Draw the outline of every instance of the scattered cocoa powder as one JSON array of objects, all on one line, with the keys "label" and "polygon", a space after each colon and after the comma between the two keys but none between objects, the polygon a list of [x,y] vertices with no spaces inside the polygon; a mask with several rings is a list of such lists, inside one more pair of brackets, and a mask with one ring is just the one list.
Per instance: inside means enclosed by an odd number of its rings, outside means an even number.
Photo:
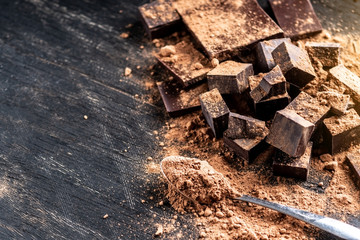
[{"label": "scattered cocoa powder", "polygon": [[[240,194],[245,194],[276,202],[326,216],[331,216],[347,222],[349,216],[356,216],[360,210],[360,193],[350,176],[350,170],[344,162],[346,153],[356,151],[360,146],[355,144],[351,146],[349,150],[332,156],[312,157],[310,179],[306,182],[302,182],[289,178],[278,177],[273,175],[270,163],[262,155],[251,165],[240,159],[225,147],[221,139],[214,138],[200,111],[176,118],[170,119],[162,132],[168,147],[162,151],[164,156],[180,155],[197,158],[208,162],[210,168],[222,175],[224,180],[230,184],[232,189]],[[300,221],[268,209],[250,204],[234,201],[230,198],[225,197],[213,202],[201,202],[201,208],[191,208],[191,201],[174,201],[173,197],[179,197],[179,193],[173,192],[170,185],[167,194],[170,202],[176,210],[193,212],[199,227],[199,237],[209,239],[316,239],[318,235],[317,229]],[[342,46],[341,60],[344,65],[356,74],[360,75],[358,42],[351,37],[340,35],[332,37],[329,32],[325,31],[317,36],[295,42],[303,49],[306,41],[331,42],[339,42]],[[312,59],[317,76],[311,83],[306,86],[303,90],[314,97],[322,86],[336,92],[344,93],[343,89],[327,81],[327,72],[318,60]],[[159,166],[154,163],[147,171],[160,174]],[[331,171],[324,169],[329,162],[337,166]],[[201,174],[195,171],[195,175],[191,175],[191,179],[199,179]],[[197,190],[201,191],[201,185],[197,185]],[[162,47],[167,45],[161,42]],[[192,183],[201,183],[196,180]],[[167,127],[173,124],[172,128]]]}]

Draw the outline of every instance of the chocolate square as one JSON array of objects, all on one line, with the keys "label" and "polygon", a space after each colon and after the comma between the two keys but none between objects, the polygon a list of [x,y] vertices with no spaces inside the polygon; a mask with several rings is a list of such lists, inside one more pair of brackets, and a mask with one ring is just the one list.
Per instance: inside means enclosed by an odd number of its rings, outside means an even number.
[{"label": "chocolate square", "polygon": [[210,127],[217,138],[222,136],[224,131],[228,128],[228,120],[230,111],[229,110],[219,91],[215,88],[215,89],[211,90],[200,95],[201,108],[205,118]]},{"label": "chocolate square", "polygon": [[303,155],[299,157],[291,157],[285,153],[279,150],[277,150],[274,156],[273,167],[273,171],[274,175],[277,175],[286,177],[290,177],[300,179],[306,181],[308,176],[310,164],[312,148],[312,142],[309,142]]},{"label": "chocolate square", "polygon": [[207,91],[207,84],[203,83],[187,89],[183,89],[181,85],[175,80],[164,82],[158,82],[157,85],[161,96],[165,106],[166,110],[171,117],[174,117],[182,115],[198,109],[200,109],[199,95]]},{"label": "chocolate square", "polygon": [[333,154],[340,152],[341,150],[349,147],[355,141],[360,139],[360,117],[354,109],[351,109],[341,116],[335,116],[328,118],[323,121],[325,126],[324,131],[324,141],[325,141],[330,153]]},{"label": "chocolate square", "polygon": [[143,5],[138,8],[144,26],[150,39],[158,38],[163,37],[175,31],[178,31],[183,26],[181,19],[179,15],[172,6],[170,2],[162,0],[158,0]]},{"label": "chocolate square", "polygon": [[249,86],[248,77],[254,74],[253,68],[252,64],[244,63],[237,62],[229,60],[221,63],[215,68],[208,72],[207,77],[209,89],[217,88],[221,94],[236,94],[244,92]]},{"label": "chocolate square", "polygon": [[309,0],[269,0],[270,5],[273,11],[277,21],[281,28],[283,29],[285,37],[288,37],[292,39],[296,39],[301,38],[318,33],[322,31],[322,27],[319,20],[316,15],[311,3]]},{"label": "chocolate square", "polygon": [[213,68],[211,64],[207,58],[195,48],[193,44],[190,40],[189,36],[186,37],[180,42],[175,45],[167,46],[164,47],[172,48],[173,53],[170,53],[170,51],[163,51],[166,52],[162,54],[161,48],[159,53],[155,54],[155,56],[160,64],[169,71],[172,76],[177,80],[185,87],[189,86],[205,79],[208,72]]},{"label": "chocolate square", "polygon": [[264,41],[257,43],[255,50],[257,61],[257,65],[262,72],[268,72],[274,68],[276,64],[275,63],[271,53],[279,45],[285,41],[291,43],[291,42],[290,38],[282,38],[278,39],[275,39]]},{"label": "chocolate square", "polygon": [[330,105],[325,102],[320,101],[318,98],[314,98],[312,97],[308,94],[304,92],[301,92],[286,108],[286,109],[295,111],[297,114],[306,120],[312,123],[317,127],[319,126],[319,125],[326,116],[330,109]]},{"label": "chocolate square", "polygon": [[259,41],[283,36],[283,32],[277,25],[264,11],[259,5],[256,0],[201,0],[195,1],[179,0],[173,3],[175,7],[181,16],[185,25],[209,58],[216,58],[220,60],[230,59],[233,56],[239,55],[243,51],[249,50],[255,44]]},{"label": "chocolate square", "polygon": [[306,49],[310,57],[311,57],[315,60],[317,60],[325,67],[334,67],[340,64],[340,44],[336,43],[318,42],[307,42],[305,45],[305,49]]},{"label": "chocolate square", "polygon": [[292,44],[287,42],[282,42],[272,53],[272,55],[276,64],[279,65],[288,82],[292,83],[299,87],[304,87],[308,83],[313,80],[316,76],[314,69],[312,65],[309,57],[306,51]]},{"label": "chocolate square", "polygon": [[297,114],[294,110],[284,109],[276,112],[273,122],[270,128],[270,132],[266,140],[270,144],[286,153],[292,157],[299,157],[303,155],[306,149],[307,145],[314,130],[314,124],[306,120]]}]

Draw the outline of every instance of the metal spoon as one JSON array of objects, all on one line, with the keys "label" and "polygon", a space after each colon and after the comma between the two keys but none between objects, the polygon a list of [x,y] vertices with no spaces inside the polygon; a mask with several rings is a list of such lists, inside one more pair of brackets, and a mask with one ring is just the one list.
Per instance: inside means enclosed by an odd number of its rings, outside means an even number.
[{"label": "metal spoon", "polygon": [[279,204],[256,198],[251,196],[243,195],[244,196],[234,199],[256,204],[265,207],[269,208],[303,221],[321,229],[334,235],[344,239],[355,240],[360,240],[360,229],[346,223],[330,218],[302,210]]}]

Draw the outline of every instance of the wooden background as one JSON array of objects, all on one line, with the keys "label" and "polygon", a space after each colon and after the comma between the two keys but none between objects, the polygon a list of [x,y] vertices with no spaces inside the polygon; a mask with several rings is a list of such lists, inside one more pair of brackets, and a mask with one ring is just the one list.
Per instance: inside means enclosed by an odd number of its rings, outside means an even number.
[{"label": "wooden background", "polygon": [[[162,187],[155,174],[149,174],[146,169],[147,156],[157,156],[159,148],[152,131],[161,129],[167,117],[161,104],[150,104],[142,97],[148,94],[143,80],[149,76],[147,69],[154,61],[150,54],[153,45],[146,38],[137,14],[137,7],[148,1],[142,0],[0,0],[0,220],[0,239],[151,239],[158,224],[167,225],[175,214],[169,205],[159,207],[157,203],[164,198],[158,189]],[[359,4],[352,1],[313,1],[325,26],[330,28],[342,19],[341,25],[350,27],[339,31],[359,31]],[[190,216],[179,216],[175,224],[175,230],[165,238],[193,239],[199,235]],[[127,66],[134,70],[131,77],[124,77],[124,69]],[[131,36],[126,40],[118,36],[128,30]],[[103,220],[105,214],[110,216]],[[126,28],[131,23],[132,27]]]}]

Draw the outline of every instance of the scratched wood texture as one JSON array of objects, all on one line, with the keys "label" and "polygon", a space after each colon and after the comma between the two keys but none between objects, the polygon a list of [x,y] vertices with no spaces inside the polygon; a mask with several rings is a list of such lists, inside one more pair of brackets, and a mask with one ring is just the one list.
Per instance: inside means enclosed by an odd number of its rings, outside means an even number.
[{"label": "scratched wood texture", "polygon": [[[154,62],[150,54],[152,47],[145,36],[137,15],[137,7],[147,1],[141,0],[0,0],[0,221],[0,239],[152,239],[157,224],[168,224],[175,214],[169,206],[156,206],[162,196],[158,189],[162,187],[155,175],[149,174],[145,168],[147,156],[156,154],[159,150],[152,132],[162,127],[167,117],[161,104],[154,105],[133,96],[138,93],[141,97],[148,93],[144,85],[144,80],[150,73],[144,70]],[[199,234],[190,216],[180,216],[175,225],[175,229],[166,238],[195,239]],[[335,9],[330,0],[325,4],[314,1],[324,19]],[[131,77],[123,77],[126,65],[134,70]],[[118,36],[125,31],[131,32],[129,39],[123,39]],[[127,29],[129,22],[135,26]],[[110,216],[106,219],[101,218],[106,214]],[[139,45],[144,45],[145,49],[141,50]],[[142,69],[136,70],[138,64]]]},{"label": "scratched wood texture", "polygon": [[[137,64],[146,69],[153,60],[138,46],[149,45],[137,16],[137,7],[146,1],[86,0],[82,1],[30,0],[2,0],[0,4],[0,189],[0,239],[151,239],[156,230],[156,223],[168,223],[174,214],[169,206],[157,207],[157,193],[152,191],[159,188],[157,179],[145,172],[146,157],[158,151],[152,131],[160,128],[165,120],[162,108],[147,103],[133,96],[137,94],[142,95],[147,94],[143,78],[150,72],[136,69]],[[177,220],[183,227],[185,220],[188,227],[173,231],[174,236],[181,232],[185,238],[192,238],[197,232],[188,217],[184,220]],[[133,69],[132,77],[123,77],[125,65]],[[124,40],[118,36],[124,31],[130,31],[130,38]],[[129,29],[124,28],[130,23],[135,25]],[[154,201],[149,200],[150,195],[155,197]],[[101,218],[106,214],[110,216],[106,219]],[[89,115],[85,121],[83,115]]]}]

